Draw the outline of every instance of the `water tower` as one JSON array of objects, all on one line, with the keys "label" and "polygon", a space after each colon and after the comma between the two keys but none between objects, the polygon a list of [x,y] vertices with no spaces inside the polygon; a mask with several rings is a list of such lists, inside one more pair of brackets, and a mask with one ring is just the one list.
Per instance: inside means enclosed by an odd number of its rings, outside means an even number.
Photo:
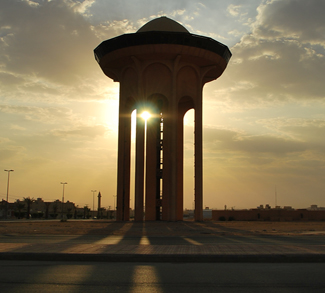
[{"label": "water tower", "polygon": [[[195,220],[203,221],[202,170],[202,92],[204,84],[218,78],[224,71],[231,56],[228,47],[210,38],[192,34],[180,24],[166,17],[160,17],[149,22],[140,28],[136,33],[126,34],[104,41],[94,50],[96,59],[105,75],[120,83],[119,116],[118,150],[117,211],[117,221],[129,221],[130,197],[130,162],[131,140],[131,113],[137,109],[136,128],[135,167],[135,221],[150,221],[155,220],[178,221],[183,219],[183,117],[188,110],[194,109],[195,115],[195,145],[194,149],[195,155]],[[147,133],[145,133],[145,121],[141,116],[142,111],[147,111],[152,114],[147,123]]]}]

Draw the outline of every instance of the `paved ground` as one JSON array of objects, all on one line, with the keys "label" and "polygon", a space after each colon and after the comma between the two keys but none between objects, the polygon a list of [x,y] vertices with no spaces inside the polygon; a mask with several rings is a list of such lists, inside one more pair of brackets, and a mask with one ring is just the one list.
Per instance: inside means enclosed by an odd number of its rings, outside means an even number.
[{"label": "paved ground", "polygon": [[325,283],[324,273],[325,269],[325,263],[176,263],[154,263],[100,262],[14,261],[0,261],[0,293],[22,292],[26,293],[81,292],[91,293],[106,292],[112,293],[116,292],[131,293],[209,293],[213,292],[268,293],[294,293],[317,292],[324,293]]},{"label": "paved ground", "polygon": [[52,221],[24,221],[19,223],[0,222],[0,260],[52,260],[81,261],[170,262],[325,262],[325,223],[321,222],[295,223],[289,222],[285,223],[273,222],[262,223],[240,222],[235,223],[209,222],[198,223],[186,221],[176,223],[166,222],[128,223],[100,221],[70,221],[66,222]]}]

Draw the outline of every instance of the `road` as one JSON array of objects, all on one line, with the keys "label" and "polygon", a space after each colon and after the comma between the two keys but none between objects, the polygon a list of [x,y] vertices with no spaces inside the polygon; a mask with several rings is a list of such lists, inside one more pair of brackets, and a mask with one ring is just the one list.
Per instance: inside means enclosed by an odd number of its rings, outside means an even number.
[{"label": "road", "polygon": [[185,293],[197,292],[286,292],[324,292],[325,284],[324,274],[325,268],[325,263],[286,263],[282,264],[266,263],[195,263],[103,263],[61,262],[13,261],[0,261],[0,293],[11,292],[89,292],[144,292],[169,292]]},{"label": "road", "polygon": [[252,236],[254,235],[238,236],[234,235],[224,236],[207,235],[197,236],[148,236],[104,235],[21,235],[10,235],[0,235],[0,243],[63,243],[67,242],[71,243],[86,244],[105,244],[110,245],[115,244],[136,245],[140,244],[163,245],[191,245],[220,244],[245,244],[276,245],[280,244],[293,245],[305,244],[312,245],[323,245],[325,242],[325,236],[323,235],[295,236],[271,235],[266,235]]}]

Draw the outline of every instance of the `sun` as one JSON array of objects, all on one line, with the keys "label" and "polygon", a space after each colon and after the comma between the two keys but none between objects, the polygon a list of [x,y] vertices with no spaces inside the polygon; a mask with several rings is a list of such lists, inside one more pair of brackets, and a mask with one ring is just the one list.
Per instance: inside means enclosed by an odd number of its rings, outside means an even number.
[{"label": "sun", "polygon": [[144,111],[141,115],[141,116],[146,122],[151,116],[151,115],[148,111]]}]

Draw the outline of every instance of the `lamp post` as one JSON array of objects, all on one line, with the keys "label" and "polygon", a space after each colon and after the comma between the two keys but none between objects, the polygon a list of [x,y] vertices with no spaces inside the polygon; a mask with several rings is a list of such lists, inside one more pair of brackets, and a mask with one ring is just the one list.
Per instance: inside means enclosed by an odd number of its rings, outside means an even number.
[{"label": "lamp post", "polygon": [[64,185],[63,186],[62,202],[61,207],[61,218],[63,221],[63,210],[64,204],[63,206],[64,202],[64,196],[65,184],[66,186],[67,182],[61,182],[60,184]]},{"label": "lamp post", "polygon": [[15,170],[3,170],[7,172],[8,172],[7,188],[6,201],[6,207],[5,218],[7,218],[8,212],[8,208],[9,192],[9,184],[10,176],[10,172],[12,172]]},{"label": "lamp post", "polygon": [[93,194],[93,210],[92,215],[94,219],[94,195],[96,191],[97,193],[97,190],[91,190],[91,191]]},{"label": "lamp post", "polygon": [[113,195],[114,201],[114,218],[116,221],[116,216],[117,202],[117,195]]}]

